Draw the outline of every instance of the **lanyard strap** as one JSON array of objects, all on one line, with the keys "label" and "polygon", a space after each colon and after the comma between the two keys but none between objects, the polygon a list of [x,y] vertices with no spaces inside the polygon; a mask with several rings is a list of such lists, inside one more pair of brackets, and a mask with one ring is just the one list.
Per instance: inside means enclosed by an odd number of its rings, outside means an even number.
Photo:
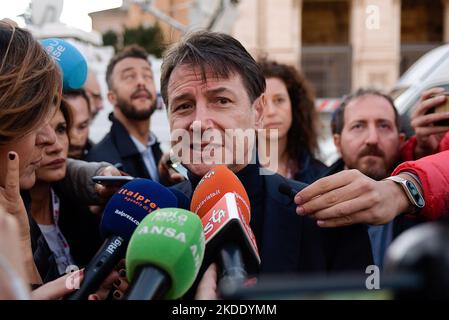
[{"label": "lanyard strap", "polygon": [[62,248],[66,250],[70,249],[69,248],[69,245],[66,239],[62,233],[59,227],[58,222],[59,224],[60,206],[60,202],[59,198],[56,194],[53,189],[50,189],[51,191],[52,209],[53,221],[56,228],[57,236],[59,242]]}]

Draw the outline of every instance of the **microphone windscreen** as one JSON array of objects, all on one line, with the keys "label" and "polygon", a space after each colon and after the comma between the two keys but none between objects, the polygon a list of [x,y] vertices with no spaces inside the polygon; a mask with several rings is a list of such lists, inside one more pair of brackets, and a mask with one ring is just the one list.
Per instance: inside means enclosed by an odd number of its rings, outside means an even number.
[{"label": "microphone windscreen", "polygon": [[82,88],[87,78],[87,73],[88,69],[86,60],[77,48],[68,42],[58,38],[48,38],[40,41],[49,55],[56,61],[60,68],[63,79],[63,91],[67,91]]},{"label": "microphone windscreen", "polygon": [[214,205],[220,199],[227,193],[231,192],[235,194],[237,201],[237,205],[246,222],[249,223],[250,219],[250,202],[246,190],[236,175],[224,165],[220,165],[215,167],[203,176],[193,193],[190,208],[191,211],[197,213],[202,218]]},{"label": "microphone windscreen", "polygon": [[189,210],[190,204],[190,200],[184,193],[177,189],[173,187],[169,187],[168,189],[176,196],[178,203],[177,207],[180,208],[187,210]]},{"label": "microphone windscreen", "polygon": [[131,237],[127,250],[126,257],[126,268],[128,278],[132,281],[137,275],[138,269],[147,265],[155,266],[166,272],[170,278],[171,284],[169,292],[165,295],[164,299],[176,299],[184,295],[194,282],[204,257],[205,242],[202,223],[197,215],[187,210],[176,208],[164,208],[156,211],[144,218]]},{"label": "microphone windscreen", "polygon": [[111,198],[107,204],[103,214],[100,228],[102,234],[106,237],[110,235],[120,236],[126,240],[129,240],[133,232],[145,216],[160,208],[177,207],[177,200],[172,192],[162,185],[154,181],[147,179],[136,179],[129,182],[119,189]]},{"label": "microphone windscreen", "polygon": [[243,218],[238,209],[235,193],[227,193],[212,207],[210,211],[201,218],[204,229],[206,245],[206,263],[210,262],[210,258],[216,256],[218,250],[227,244],[233,243],[238,245],[242,253],[248,272],[255,273],[259,268],[260,262],[260,258],[256,239],[250,227]]}]

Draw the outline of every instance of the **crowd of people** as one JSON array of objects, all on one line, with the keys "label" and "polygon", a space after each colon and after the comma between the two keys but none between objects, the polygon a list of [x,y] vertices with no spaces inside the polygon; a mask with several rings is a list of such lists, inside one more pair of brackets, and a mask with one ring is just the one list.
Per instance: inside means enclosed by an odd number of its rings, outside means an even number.
[{"label": "crowd of people", "polygon": [[[237,40],[226,34],[203,31],[187,35],[164,53],[160,80],[155,78],[145,49],[135,45],[126,47],[110,60],[106,71],[107,98],[113,107],[110,132],[95,145],[88,138],[90,122],[103,107],[101,91],[94,74],[89,72],[83,88],[64,88],[62,71],[37,40],[26,30],[9,21],[0,21],[0,299],[63,299],[78,289],[67,282],[83,282],[84,270],[101,246],[100,222],[105,204],[120,187],[113,184],[97,184],[92,181],[93,176],[129,176],[153,180],[181,193],[189,202],[203,177],[224,159],[217,156],[215,162],[190,160],[202,157],[211,140],[190,141],[187,146],[190,155],[180,157],[189,174],[187,180],[169,165],[170,153],[163,154],[156,136],[150,129],[150,120],[157,103],[156,80],[160,82],[171,133],[183,130],[190,139],[196,133],[212,132],[223,138],[232,130],[261,131],[265,134],[243,144],[244,162],[237,161],[235,154],[238,144],[213,141],[215,155],[232,155],[226,165],[240,180],[248,196],[251,215],[249,225],[255,237],[260,259],[259,272],[248,277],[270,274],[298,274],[351,272],[361,274],[371,265],[383,266],[387,250],[397,236],[416,225],[442,219],[449,211],[449,128],[433,124],[449,118],[448,113],[428,113],[430,109],[447,102],[442,89],[436,88],[424,93],[410,121],[417,135],[407,140],[401,131],[399,115],[390,96],[373,89],[360,89],[344,98],[332,117],[331,126],[334,141],[341,158],[329,168],[319,160],[318,138],[320,130],[313,89],[302,73],[294,67],[264,58],[257,62]],[[184,299],[219,299],[220,294],[218,283],[223,271],[218,263],[202,266],[194,285]],[[129,288],[125,260],[121,260],[88,299],[124,299]],[[279,190],[286,184],[294,194],[290,197]],[[276,145],[276,150],[267,150],[266,145]]]}]

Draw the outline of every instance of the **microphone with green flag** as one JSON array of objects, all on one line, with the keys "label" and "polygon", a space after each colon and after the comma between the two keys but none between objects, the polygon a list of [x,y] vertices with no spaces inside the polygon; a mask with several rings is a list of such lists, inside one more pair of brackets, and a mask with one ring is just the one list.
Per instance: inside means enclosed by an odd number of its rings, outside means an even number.
[{"label": "microphone with green flag", "polygon": [[126,268],[128,277],[131,283],[126,300],[132,300],[177,299],[184,295],[194,282],[203,261],[205,245],[203,226],[199,217],[195,214],[187,210],[176,208],[163,208],[155,211],[143,219],[133,234],[128,246],[126,256]]}]

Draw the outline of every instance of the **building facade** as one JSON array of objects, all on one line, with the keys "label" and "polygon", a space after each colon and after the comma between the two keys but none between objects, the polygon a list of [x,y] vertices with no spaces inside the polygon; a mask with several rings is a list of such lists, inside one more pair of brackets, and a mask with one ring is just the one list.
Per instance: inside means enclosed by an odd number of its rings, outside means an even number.
[{"label": "building facade", "polygon": [[[295,65],[301,69],[315,86],[318,97],[338,97],[362,86],[376,87],[388,91],[404,71],[423,54],[433,48],[449,41],[449,0],[257,0],[239,0],[237,8],[238,13],[232,24],[231,34],[241,41],[255,58],[266,57]],[[93,29],[104,32],[110,29],[136,26],[140,24],[152,24],[157,20],[153,15],[143,12],[139,5],[127,4],[122,8],[92,13]],[[167,15],[185,25],[189,25],[189,10],[202,1],[176,0],[155,0],[154,5]],[[167,43],[176,42],[183,33],[160,20],[160,25]]]}]

